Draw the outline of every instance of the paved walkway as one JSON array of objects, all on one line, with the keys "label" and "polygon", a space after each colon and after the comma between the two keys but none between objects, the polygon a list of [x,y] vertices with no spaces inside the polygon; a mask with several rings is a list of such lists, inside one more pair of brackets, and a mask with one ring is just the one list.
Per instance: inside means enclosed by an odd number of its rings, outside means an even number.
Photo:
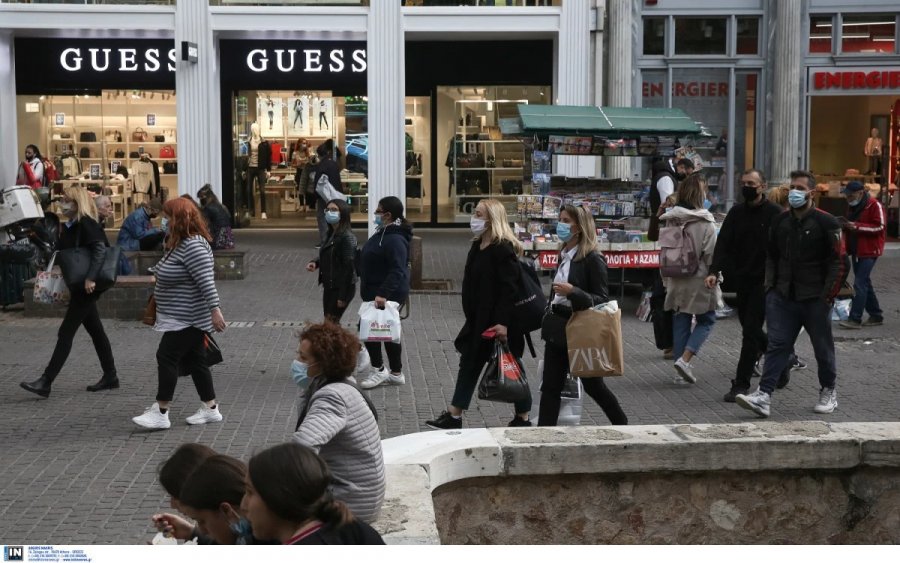
[{"label": "paved walkway", "polygon": [[[70,360],[54,385],[50,400],[40,400],[18,388],[18,381],[37,377],[50,357],[59,321],[25,318],[19,311],[0,313],[0,443],[3,453],[0,457],[0,534],[4,543],[138,543],[153,537],[148,517],[168,503],[154,476],[157,467],[180,442],[203,442],[224,453],[246,459],[255,451],[286,439],[296,417],[289,367],[297,346],[295,331],[300,321],[321,318],[320,294],[313,276],[302,269],[314,252],[311,232],[239,232],[237,243],[248,251],[249,274],[244,281],[218,282],[226,320],[235,323],[219,339],[227,361],[213,370],[225,422],[201,427],[188,427],[183,421],[199,404],[189,380],[181,380],[171,412],[172,429],[165,432],[142,432],[129,420],[151,404],[156,390],[155,350],[160,337],[138,322],[106,321],[123,385],[118,391],[91,394],[83,389],[99,377],[99,365],[87,334],[79,331]],[[633,424],[714,423],[751,420],[751,414],[721,400],[737,362],[740,334],[736,319],[720,320],[696,365],[697,385],[674,385],[672,367],[653,346],[651,326],[634,318],[638,293],[633,290],[626,294],[623,323],[627,376],[609,381]],[[900,350],[900,259],[883,259],[875,270],[875,284],[887,315],[884,328],[850,332],[836,328],[840,408],[832,415],[818,416],[811,411],[818,392],[814,363],[774,397],[772,420],[900,421],[898,409]],[[383,438],[424,430],[423,421],[442,412],[452,395],[458,359],[451,342],[463,322],[458,294],[417,294],[411,298],[411,317],[404,324],[404,362],[407,385],[375,389],[369,393],[379,410]],[[469,236],[461,231],[423,231],[426,278],[451,279],[458,292]],[[508,406],[475,401],[465,418],[465,427],[505,425],[513,414]],[[609,424],[600,410],[587,399],[583,424]],[[800,338],[800,355],[813,360],[807,340]],[[534,377],[536,362],[526,357],[526,370]]]}]

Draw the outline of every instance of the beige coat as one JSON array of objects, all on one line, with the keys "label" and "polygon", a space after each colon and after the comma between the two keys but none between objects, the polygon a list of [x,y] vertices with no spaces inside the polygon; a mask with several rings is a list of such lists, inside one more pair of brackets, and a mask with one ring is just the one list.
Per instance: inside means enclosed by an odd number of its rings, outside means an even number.
[{"label": "beige coat", "polygon": [[690,278],[663,278],[667,292],[664,310],[692,314],[703,314],[716,310],[718,301],[721,297],[721,291],[718,285],[713,289],[707,289],[704,279],[708,276],[717,238],[715,219],[708,210],[691,210],[681,207],[673,207],[660,218],[664,226],[669,225],[686,224],[686,230],[693,239],[699,259],[698,271]]}]

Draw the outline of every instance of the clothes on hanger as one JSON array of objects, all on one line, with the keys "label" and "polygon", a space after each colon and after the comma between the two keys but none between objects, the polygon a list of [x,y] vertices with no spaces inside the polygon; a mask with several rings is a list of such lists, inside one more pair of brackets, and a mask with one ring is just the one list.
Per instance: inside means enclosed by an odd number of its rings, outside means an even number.
[{"label": "clothes on hanger", "polygon": [[139,193],[146,194],[152,196],[158,194],[160,185],[159,166],[145,154],[138,161],[133,164],[133,170],[134,190]]}]

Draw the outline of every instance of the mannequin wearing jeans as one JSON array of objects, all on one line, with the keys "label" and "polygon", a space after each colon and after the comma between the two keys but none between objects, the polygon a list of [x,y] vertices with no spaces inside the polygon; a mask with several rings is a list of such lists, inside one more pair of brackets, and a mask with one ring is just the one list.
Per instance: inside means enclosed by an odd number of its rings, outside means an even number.
[{"label": "mannequin wearing jeans", "polygon": [[252,202],[253,194],[253,184],[255,179],[258,187],[260,200],[260,217],[267,220],[266,209],[266,196],[265,188],[269,173],[269,168],[271,164],[271,157],[268,142],[263,140],[260,135],[258,123],[251,124],[250,150],[247,174],[246,176],[248,197]]}]

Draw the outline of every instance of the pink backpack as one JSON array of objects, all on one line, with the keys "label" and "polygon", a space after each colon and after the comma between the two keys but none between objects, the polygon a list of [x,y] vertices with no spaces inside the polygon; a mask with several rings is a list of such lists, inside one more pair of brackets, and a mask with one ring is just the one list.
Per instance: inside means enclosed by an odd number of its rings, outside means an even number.
[{"label": "pink backpack", "polygon": [[682,223],[675,225],[661,227],[659,232],[660,260],[660,273],[662,277],[677,278],[683,278],[692,277],[699,269],[699,258],[693,238],[686,229],[687,223]]}]

